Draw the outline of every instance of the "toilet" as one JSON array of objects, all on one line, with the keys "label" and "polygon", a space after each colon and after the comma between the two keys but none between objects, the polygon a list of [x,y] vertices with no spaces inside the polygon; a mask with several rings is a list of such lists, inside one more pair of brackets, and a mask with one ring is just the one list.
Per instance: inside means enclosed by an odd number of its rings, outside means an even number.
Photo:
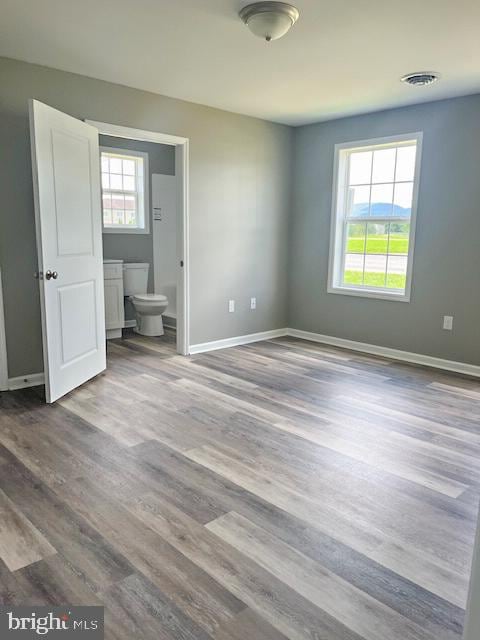
[{"label": "toilet", "polygon": [[160,336],[164,335],[162,316],[168,305],[168,298],[164,295],[147,293],[148,274],[150,265],[146,263],[137,262],[133,263],[124,262],[123,269],[124,295],[129,298],[135,310],[137,326],[133,329],[136,333],[146,336]]}]

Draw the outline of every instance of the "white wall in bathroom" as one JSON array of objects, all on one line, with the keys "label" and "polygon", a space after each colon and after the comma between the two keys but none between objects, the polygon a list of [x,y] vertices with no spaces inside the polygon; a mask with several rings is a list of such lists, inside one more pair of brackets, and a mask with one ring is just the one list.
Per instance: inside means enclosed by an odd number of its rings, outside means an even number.
[{"label": "white wall in bathroom", "polygon": [[176,177],[170,175],[152,174],[153,246],[154,280],[154,289],[155,293],[163,294],[167,296],[169,303],[166,313],[167,316],[176,317],[176,281],[177,277],[176,232]]}]

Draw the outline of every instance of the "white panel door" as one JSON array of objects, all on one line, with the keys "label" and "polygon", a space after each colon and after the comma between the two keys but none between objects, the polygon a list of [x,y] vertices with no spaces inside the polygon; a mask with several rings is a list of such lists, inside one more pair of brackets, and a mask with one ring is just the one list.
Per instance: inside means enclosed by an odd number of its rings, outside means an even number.
[{"label": "white panel door", "polygon": [[106,368],[105,322],[102,248],[101,207],[98,132],[95,128],[35,100],[30,100],[30,120],[35,211],[41,305],[46,395],[47,402],[52,402],[99,373]]}]

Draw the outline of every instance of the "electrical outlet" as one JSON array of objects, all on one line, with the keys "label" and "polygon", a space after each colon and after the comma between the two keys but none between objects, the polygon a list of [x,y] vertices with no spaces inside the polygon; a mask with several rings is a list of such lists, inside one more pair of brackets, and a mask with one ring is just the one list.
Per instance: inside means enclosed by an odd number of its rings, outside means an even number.
[{"label": "electrical outlet", "polygon": [[450,332],[453,328],[453,316],[444,316],[443,319],[443,329],[446,330],[450,330]]},{"label": "electrical outlet", "polygon": [[254,297],[253,296],[250,300],[250,308],[251,310],[255,310],[256,308],[256,298]]},{"label": "electrical outlet", "polygon": [[235,300],[229,300],[229,304],[228,308],[230,313],[233,313],[235,310]]}]

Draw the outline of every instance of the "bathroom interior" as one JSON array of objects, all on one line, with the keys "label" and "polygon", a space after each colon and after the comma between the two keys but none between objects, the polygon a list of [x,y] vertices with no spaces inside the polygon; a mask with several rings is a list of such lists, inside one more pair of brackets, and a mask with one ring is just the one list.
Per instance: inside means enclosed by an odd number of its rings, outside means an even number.
[{"label": "bathroom interior", "polygon": [[175,332],[177,319],[176,306],[176,211],[175,146],[156,143],[99,135],[101,167],[105,308],[107,341],[133,333],[161,340]]}]

